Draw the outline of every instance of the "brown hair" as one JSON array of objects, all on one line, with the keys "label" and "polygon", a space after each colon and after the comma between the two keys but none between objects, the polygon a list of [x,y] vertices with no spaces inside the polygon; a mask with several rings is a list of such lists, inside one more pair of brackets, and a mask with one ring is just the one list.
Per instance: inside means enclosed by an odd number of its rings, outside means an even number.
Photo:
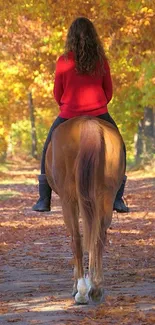
[{"label": "brown hair", "polygon": [[74,53],[75,57],[76,68],[79,73],[86,74],[93,74],[96,70],[98,61],[100,63],[99,70],[103,72],[104,70],[104,59],[106,58],[104,50],[96,30],[92,22],[87,18],[83,17],[79,17],[73,21],[68,31],[65,47],[65,55],[67,56],[68,52],[71,51]]}]

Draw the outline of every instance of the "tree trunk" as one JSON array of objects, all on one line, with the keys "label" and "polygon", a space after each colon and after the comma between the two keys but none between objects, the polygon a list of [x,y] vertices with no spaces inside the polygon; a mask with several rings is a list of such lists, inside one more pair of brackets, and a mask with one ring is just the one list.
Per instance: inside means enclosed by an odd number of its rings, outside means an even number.
[{"label": "tree trunk", "polygon": [[154,124],[153,128],[154,132],[153,131],[154,143],[155,146],[155,106],[153,109],[153,126]]},{"label": "tree trunk", "polygon": [[31,129],[32,145],[32,158],[33,156],[36,160],[38,158],[37,151],[37,137],[36,133],[35,120],[34,108],[32,95],[31,91],[28,95],[29,107],[30,113]]},{"label": "tree trunk", "polygon": [[138,123],[138,128],[137,133],[136,133],[134,138],[135,146],[135,163],[138,164],[141,162],[141,159],[143,151],[143,142],[144,126],[144,119],[141,119]]},{"label": "tree trunk", "polygon": [[151,161],[151,158],[155,152],[155,111],[154,109],[149,107],[145,107],[144,112],[144,117],[139,121],[137,134],[135,136],[135,160],[136,164],[141,162],[142,160],[146,160],[150,159]]}]

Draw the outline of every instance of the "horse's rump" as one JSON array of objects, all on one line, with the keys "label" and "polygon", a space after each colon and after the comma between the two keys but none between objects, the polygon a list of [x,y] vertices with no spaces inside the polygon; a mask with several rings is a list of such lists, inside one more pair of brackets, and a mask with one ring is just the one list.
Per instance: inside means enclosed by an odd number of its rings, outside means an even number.
[{"label": "horse's rump", "polygon": [[[50,184],[62,199],[65,194],[66,200],[77,200],[84,224],[85,244],[88,250],[92,242],[99,240],[101,223],[102,221],[107,228],[111,221],[114,198],[123,178],[125,165],[122,139],[117,129],[109,123],[92,117],[78,117],[67,121],[59,126],[54,132],[52,139],[52,162],[51,159],[51,148],[48,148],[46,163],[47,176]],[[105,210],[107,215],[104,214]],[[104,221],[102,219],[104,216]]]}]

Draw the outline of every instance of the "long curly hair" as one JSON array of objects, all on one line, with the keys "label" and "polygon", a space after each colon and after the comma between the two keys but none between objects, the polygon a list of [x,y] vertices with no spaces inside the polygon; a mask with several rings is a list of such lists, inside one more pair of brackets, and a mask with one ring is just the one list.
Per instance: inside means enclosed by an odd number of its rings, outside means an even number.
[{"label": "long curly hair", "polygon": [[[65,55],[67,58],[68,52],[73,51],[75,58],[76,69],[79,73],[84,74],[92,74],[97,72],[104,73],[104,59],[106,59],[105,53],[102,45],[96,30],[92,22],[87,18],[83,17],[79,17],[73,21],[68,31],[65,47]],[[98,70],[97,68],[98,65]]]}]

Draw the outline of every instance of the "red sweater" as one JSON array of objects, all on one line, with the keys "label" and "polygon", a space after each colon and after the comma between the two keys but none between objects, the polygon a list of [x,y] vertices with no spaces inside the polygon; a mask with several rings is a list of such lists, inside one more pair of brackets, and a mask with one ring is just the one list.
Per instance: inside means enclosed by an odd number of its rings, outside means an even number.
[{"label": "red sweater", "polygon": [[107,60],[104,61],[104,68],[105,72],[102,76],[96,75],[81,74],[77,73],[75,67],[75,63],[74,56],[73,52],[69,52],[67,60],[64,55],[60,56],[57,62],[56,66],[56,70],[54,86],[54,96],[57,102],[60,107],[60,112],[59,116],[67,119],[70,118],[81,115],[88,115],[97,116],[103,114],[107,112],[107,103],[111,100],[112,96],[112,84],[109,66]]}]

